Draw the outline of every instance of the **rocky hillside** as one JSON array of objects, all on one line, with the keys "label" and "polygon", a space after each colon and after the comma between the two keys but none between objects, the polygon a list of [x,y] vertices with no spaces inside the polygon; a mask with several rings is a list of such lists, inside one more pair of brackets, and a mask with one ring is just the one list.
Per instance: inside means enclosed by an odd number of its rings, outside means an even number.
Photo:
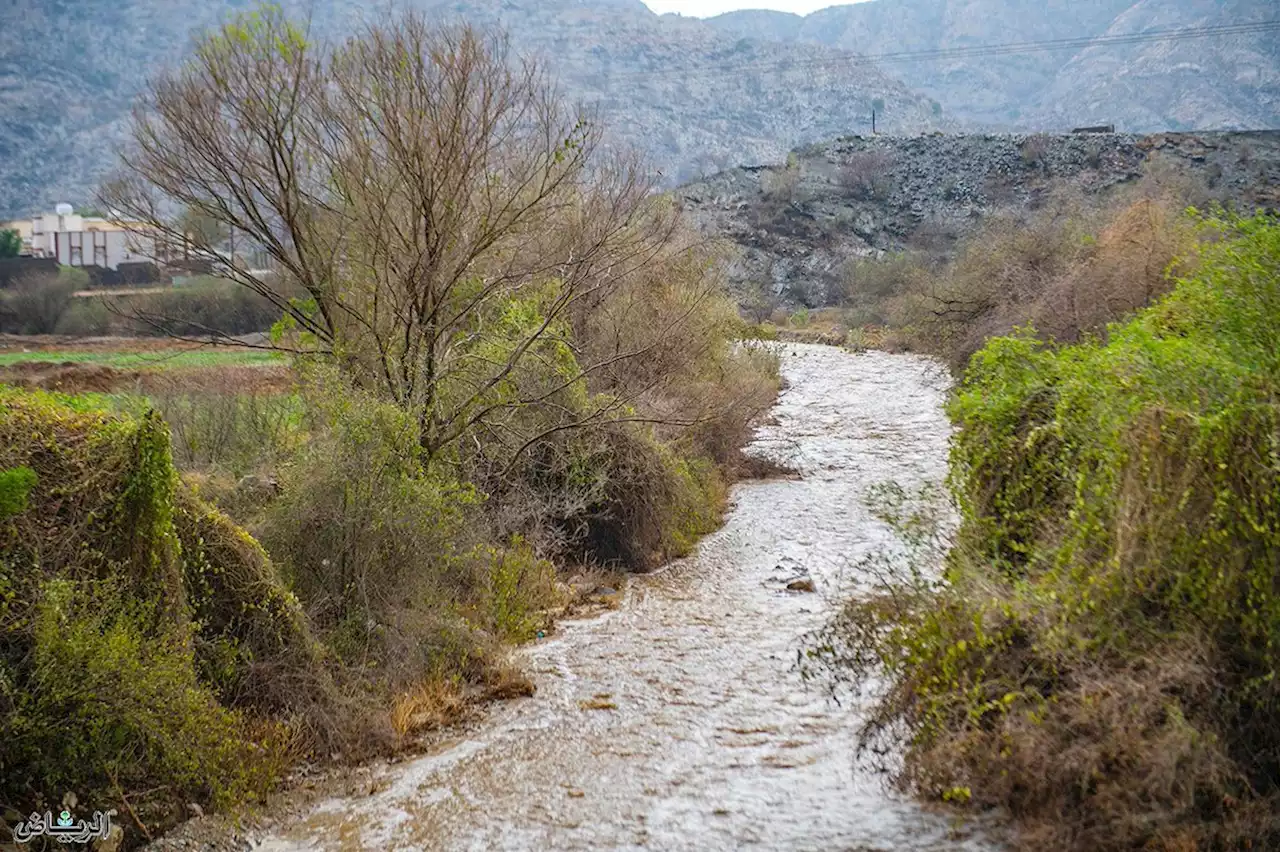
[{"label": "rocky hillside", "polygon": [[1280,130],[1246,133],[1051,135],[986,135],[895,137],[848,137],[797,151],[789,165],[736,168],[680,188],[678,194],[695,223],[709,236],[727,239],[741,249],[731,275],[736,286],[765,285],[793,303],[821,304],[849,259],[907,248],[942,253],[990,214],[1016,214],[1039,207],[1052,193],[1076,192],[1088,198],[1136,181],[1146,173],[1200,187],[1205,200],[1280,207]]},{"label": "rocky hillside", "polygon": [[[398,0],[396,8],[422,8],[442,20],[464,19],[508,29],[518,51],[545,57],[567,97],[598,107],[616,142],[644,150],[669,186],[738,165],[778,161],[794,146],[867,130],[873,104],[879,108],[881,131],[901,135],[936,129],[1067,129],[1078,124],[1115,123],[1122,131],[1257,128],[1280,126],[1280,29],[1183,41],[1146,41],[1133,44],[867,64],[854,56],[1119,35],[1157,29],[1215,26],[1279,18],[1272,0],[876,0],[826,9],[804,17],[772,12],[738,12],[705,21],[653,13],[639,0]],[[45,0],[25,3],[0,32],[0,219],[64,201],[87,206],[125,137],[125,118],[149,74],[181,60],[191,47],[191,34],[257,4],[254,0]],[[354,0],[282,0],[283,6],[309,19],[315,39],[337,39],[382,13],[381,7]]]},{"label": "rocky hillside", "polygon": [[[937,100],[953,115],[990,129],[1065,130],[1083,124],[1114,124],[1121,131],[1252,129],[1280,126],[1280,29],[1230,35],[1016,52],[1003,55],[944,56],[938,59],[886,62],[883,69]],[[821,10],[804,17],[775,12],[735,12],[711,19],[708,24],[730,35],[795,44],[814,43],[867,55],[974,48],[978,46],[1126,36],[1137,33],[1263,22],[1280,19],[1274,0],[873,0]]]},{"label": "rocky hillside", "polygon": [[[615,141],[643,149],[669,185],[742,163],[777,161],[794,145],[863,130],[874,102],[886,102],[885,130],[910,133],[942,126],[930,101],[873,67],[850,63],[836,47],[743,39],[697,20],[652,14],[640,0],[406,0],[397,7],[429,9],[443,20],[463,19],[507,28],[518,51],[546,58],[567,97],[597,106]],[[0,205],[0,219],[64,201],[85,205],[115,158],[114,148],[124,139],[125,117],[148,75],[179,60],[190,48],[190,31],[216,25],[230,13],[255,5],[249,0],[45,0],[7,18],[0,39]],[[354,0],[285,0],[284,7],[309,15],[314,38],[339,38],[376,13]]]}]

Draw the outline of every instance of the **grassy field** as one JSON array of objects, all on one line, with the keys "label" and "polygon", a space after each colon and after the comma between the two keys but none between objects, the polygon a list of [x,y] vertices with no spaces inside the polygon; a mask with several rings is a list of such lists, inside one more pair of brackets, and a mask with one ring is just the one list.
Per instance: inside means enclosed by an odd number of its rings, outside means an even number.
[{"label": "grassy field", "polygon": [[136,369],[205,368],[239,366],[277,366],[286,363],[279,354],[263,351],[222,349],[175,350],[155,352],[112,352],[56,351],[0,352],[0,368],[16,364],[36,362],[99,364],[121,369]]}]

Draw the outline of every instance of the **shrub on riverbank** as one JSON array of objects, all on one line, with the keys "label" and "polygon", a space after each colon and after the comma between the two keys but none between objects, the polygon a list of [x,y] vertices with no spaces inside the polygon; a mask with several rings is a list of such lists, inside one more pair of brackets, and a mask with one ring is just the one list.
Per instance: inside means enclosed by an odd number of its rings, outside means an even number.
[{"label": "shrub on riverbank", "polygon": [[[162,394],[150,401],[175,419],[170,427],[137,396],[83,398],[1,390],[0,510],[7,525],[3,563],[13,621],[3,623],[3,729],[11,746],[0,759],[0,799],[19,809],[49,806],[70,789],[89,805],[137,811],[129,840],[170,825],[186,801],[222,805],[257,796],[301,753],[357,758],[390,750],[424,727],[456,718],[470,696],[527,694],[531,686],[504,663],[504,648],[547,629],[565,594],[552,560],[639,570],[684,553],[719,523],[726,490],[754,418],[771,403],[779,387],[776,356],[730,339],[737,322],[701,260],[687,267],[655,266],[652,289],[627,292],[625,310],[586,315],[579,330],[566,324],[498,390],[537,398],[495,422],[480,422],[448,451],[428,458],[414,413],[355,383],[326,357],[299,359],[296,392],[247,396],[231,385]],[[576,358],[608,359],[615,345],[653,353],[582,377]],[[180,482],[171,460],[170,435],[180,443],[188,480]],[[518,302],[499,312],[524,323],[542,319]],[[66,667],[81,667],[89,692],[76,693]],[[211,498],[259,536],[265,549],[231,518],[201,501]],[[502,357],[502,337],[493,336],[485,357]],[[57,739],[61,725],[78,725],[76,735]],[[634,326],[634,310],[642,310],[651,324]],[[110,686],[130,677],[137,689]],[[674,316],[685,333],[671,337]]]},{"label": "shrub on riverbank", "polygon": [[1105,334],[1108,323],[1122,319],[1167,291],[1171,265],[1180,264],[1174,273],[1188,272],[1195,253],[1194,233],[1182,211],[1196,189],[1155,175],[1104,199],[1090,201],[1068,194],[1055,196],[1028,218],[993,218],[974,235],[959,242],[951,260],[940,264],[922,252],[895,253],[880,259],[859,259],[846,266],[842,304],[851,327],[869,323],[887,325],[900,346],[941,357],[958,373],[986,340],[1031,325],[1040,339],[1060,344],[1075,343],[1092,334]]},{"label": "shrub on riverbank", "polygon": [[0,800],[23,813],[56,805],[65,792],[75,792],[82,802],[117,807],[136,827],[164,825],[190,801],[224,805],[262,792],[288,759],[290,738],[286,728],[253,713],[254,699],[239,702],[220,695],[203,674],[219,664],[230,684],[255,668],[288,659],[290,668],[323,684],[318,658],[295,600],[279,585],[268,563],[225,558],[212,534],[243,536],[226,522],[201,520],[202,506],[183,495],[170,460],[167,427],[153,414],[138,418],[77,410],[54,396],[0,388],[0,470],[4,470],[5,510],[0,522],[0,789]]},{"label": "shrub on riverbank", "polygon": [[960,427],[953,451],[951,481],[963,519],[941,585],[918,580],[892,595],[849,604],[817,658],[861,679],[887,668],[892,682],[863,736],[906,735],[909,745],[902,781],[926,794],[980,806],[1005,805],[1019,822],[1024,847],[1089,850],[1271,848],[1280,843],[1280,693],[1280,598],[1274,579],[1280,552],[1280,223],[1262,217],[1211,222],[1197,269],[1168,296],[1099,340],[1053,350],[1027,335],[992,340],[976,355],[950,411]]}]

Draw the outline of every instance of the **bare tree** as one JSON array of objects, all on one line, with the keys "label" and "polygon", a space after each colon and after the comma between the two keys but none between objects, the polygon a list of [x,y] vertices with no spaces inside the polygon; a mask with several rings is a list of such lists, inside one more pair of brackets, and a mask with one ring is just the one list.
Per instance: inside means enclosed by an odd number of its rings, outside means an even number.
[{"label": "bare tree", "polygon": [[[649,184],[635,161],[601,158],[599,129],[582,111],[564,107],[539,63],[513,56],[504,37],[487,37],[467,27],[435,29],[413,13],[387,25],[373,26],[332,49],[317,45],[277,10],[266,9],[243,17],[203,40],[189,65],[154,82],[133,120],[134,148],[124,160],[123,173],[102,193],[105,202],[163,243],[186,241],[190,254],[214,261],[221,273],[268,299],[281,311],[291,332],[274,345],[330,356],[359,384],[414,412],[428,460],[477,425],[512,428],[509,411],[555,403],[589,377],[657,351],[718,289],[710,275],[683,311],[633,347],[604,353],[578,352],[571,332],[651,262],[680,249],[675,208],[652,199]],[[271,258],[269,275],[226,258],[210,237],[229,231]],[[627,401],[614,397],[566,419],[572,426],[620,414]],[[539,381],[528,380],[532,365],[541,365]],[[212,227],[184,228],[193,218]]]}]

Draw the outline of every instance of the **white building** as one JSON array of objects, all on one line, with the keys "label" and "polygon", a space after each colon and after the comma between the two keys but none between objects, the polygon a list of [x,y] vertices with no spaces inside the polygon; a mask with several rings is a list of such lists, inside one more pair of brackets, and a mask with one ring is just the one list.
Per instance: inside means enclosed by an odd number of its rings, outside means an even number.
[{"label": "white building", "polygon": [[76,267],[95,266],[116,270],[120,264],[148,262],[155,259],[155,241],[129,231],[123,222],[75,214],[70,204],[58,204],[55,212],[40,214],[30,219],[7,223],[7,227],[18,231],[23,240],[23,255],[56,259],[59,264]]}]

